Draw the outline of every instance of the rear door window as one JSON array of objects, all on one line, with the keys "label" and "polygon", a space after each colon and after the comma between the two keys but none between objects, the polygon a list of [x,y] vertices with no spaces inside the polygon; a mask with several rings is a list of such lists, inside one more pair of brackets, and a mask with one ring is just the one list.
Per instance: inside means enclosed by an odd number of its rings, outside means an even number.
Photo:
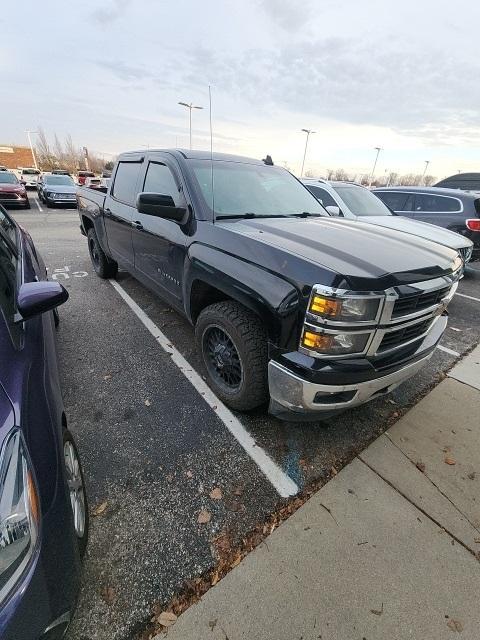
[{"label": "rear door window", "polygon": [[426,194],[416,194],[415,199],[415,212],[431,212],[435,213],[458,212],[462,210],[461,202],[455,198],[451,197],[448,197],[424,193]]},{"label": "rear door window", "polygon": [[133,206],[135,202],[137,191],[136,187],[142,164],[139,162],[119,162],[115,176],[113,188],[113,197],[118,200],[126,204]]}]

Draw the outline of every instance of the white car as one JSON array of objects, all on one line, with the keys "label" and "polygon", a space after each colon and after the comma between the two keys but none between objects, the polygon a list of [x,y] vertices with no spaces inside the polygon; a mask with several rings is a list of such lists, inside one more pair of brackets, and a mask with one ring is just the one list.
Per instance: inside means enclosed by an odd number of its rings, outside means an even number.
[{"label": "white car", "polygon": [[338,181],[328,181],[320,179],[303,179],[302,182],[323,205],[330,215],[359,220],[384,227],[399,230],[411,235],[419,236],[456,250],[460,253],[465,263],[469,262],[472,256],[473,244],[469,239],[455,232],[427,223],[406,218],[393,213],[378,197],[368,189],[355,183]]},{"label": "white car", "polygon": [[40,170],[33,168],[21,168],[19,176],[20,181],[24,183],[27,188],[37,188],[38,177],[40,176]]}]

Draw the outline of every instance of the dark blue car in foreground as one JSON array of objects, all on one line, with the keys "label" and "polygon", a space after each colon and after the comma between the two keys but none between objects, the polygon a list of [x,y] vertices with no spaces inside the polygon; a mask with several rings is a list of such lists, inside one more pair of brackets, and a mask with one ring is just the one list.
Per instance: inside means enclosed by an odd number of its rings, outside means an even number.
[{"label": "dark blue car in foreground", "polygon": [[76,446],[68,429],[60,389],[55,342],[56,307],[66,301],[68,294],[59,283],[47,281],[45,267],[28,234],[0,206],[0,640],[56,640],[63,637],[71,617],[79,589],[81,557],[85,550],[88,536],[88,512],[82,472]]}]

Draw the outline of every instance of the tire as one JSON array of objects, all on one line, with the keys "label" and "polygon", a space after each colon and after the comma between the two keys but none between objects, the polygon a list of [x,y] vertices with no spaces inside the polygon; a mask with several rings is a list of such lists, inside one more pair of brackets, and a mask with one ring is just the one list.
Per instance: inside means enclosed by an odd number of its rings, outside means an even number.
[{"label": "tire", "polygon": [[95,232],[93,228],[90,228],[87,233],[88,246],[91,260],[96,273],[100,278],[105,279],[113,278],[116,276],[118,269],[117,263],[106,256],[99,243]]},{"label": "tire", "polygon": [[268,339],[266,331],[260,319],[252,312],[236,301],[226,301],[213,304],[202,311],[196,323],[196,342],[206,368],[209,384],[218,397],[227,405],[233,409],[243,411],[256,408],[265,403],[269,396],[268,389],[268,358],[267,347]]},{"label": "tire", "polygon": [[47,208],[54,208],[55,206],[53,202],[51,202],[45,195],[44,200],[44,204],[45,204]]},{"label": "tire", "polygon": [[75,537],[78,547],[80,557],[83,558],[87,547],[89,530],[89,512],[83,472],[77,447],[71,433],[66,429],[63,430],[63,452],[65,464],[68,492],[68,497],[72,511],[72,519]]},{"label": "tire", "polygon": [[30,200],[29,202],[28,198],[24,206],[24,209],[30,209],[31,207]]}]

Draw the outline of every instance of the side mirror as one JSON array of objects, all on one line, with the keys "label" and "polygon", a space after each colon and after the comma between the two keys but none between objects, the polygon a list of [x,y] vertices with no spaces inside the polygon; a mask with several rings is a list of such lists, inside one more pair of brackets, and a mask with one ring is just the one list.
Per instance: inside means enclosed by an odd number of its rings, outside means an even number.
[{"label": "side mirror", "polygon": [[22,284],[19,291],[17,301],[18,314],[14,321],[19,322],[49,311],[66,302],[69,296],[67,291],[60,283],[52,281],[36,281]]},{"label": "side mirror", "polygon": [[328,213],[333,216],[341,216],[342,214],[340,207],[333,205],[329,205],[325,207]]},{"label": "side mirror", "polygon": [[24,180],[20,180],[20,185],[21,183],[24,187],[26,185],[26,181]]},{"label": "side mirror", "polygon": [[169,195],[164,195],[156,193],[142,192],[137,197],[136,207],[139,212],[144,214],[172,220],[178,222],[183,222],[187,210],[185,207],[176,207],[173,198]]}]

